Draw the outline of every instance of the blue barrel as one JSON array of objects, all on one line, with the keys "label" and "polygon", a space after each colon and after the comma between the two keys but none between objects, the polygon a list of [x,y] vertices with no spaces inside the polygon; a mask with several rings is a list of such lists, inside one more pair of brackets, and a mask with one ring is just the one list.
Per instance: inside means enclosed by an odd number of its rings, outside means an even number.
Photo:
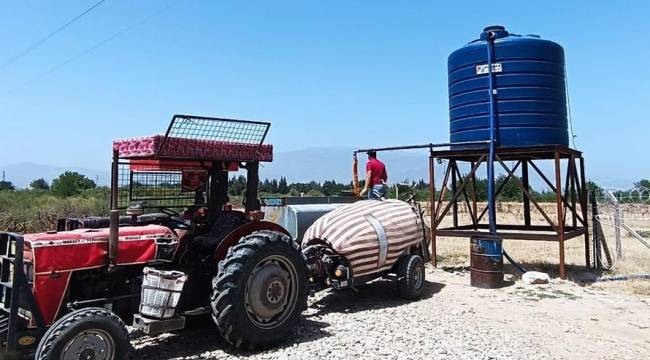
[{"label": "blue barrel", "polygon": [[564,49],[558,44],[535,35],[520,35],[510,34],[502,25],[485,28],[480,38],[469,43],[451,54],[448,59],[448,79],[450,122],[450,142],[482,141],[489,140],[489,126],[490,122],[487,35],[491,32],[495,38],[492,56],[495,93],[496,146],[501,147],[515,147],[545,145],[569,145],[566,97]]},{"label": "blue barrel", "polygon": [[498,236],[487,235],[485,236],[472,237],[470,240],[470,284],[475,287],[486,288],[497,288],[503,286],[503,261],[502,238]]}]

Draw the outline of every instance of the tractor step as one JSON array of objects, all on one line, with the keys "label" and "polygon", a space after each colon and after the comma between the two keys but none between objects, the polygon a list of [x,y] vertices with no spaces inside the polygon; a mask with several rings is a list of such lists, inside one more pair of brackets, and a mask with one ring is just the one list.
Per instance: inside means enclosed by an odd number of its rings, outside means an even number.
[{"label": "tractor step", "polygon": [[8,331],[9,325],[9,318],[8,314],[6,315],[4,315],[0,316],[0,338]]},{"label": "tractor step", "polygon": [[185,317],[181,316],[177,316],[169,319],[154,319],[148,318],[139,314],[135,314],[133,318],[133,327],[143,332],[148,335],[155,335],[176,330],[184,329],[185,325]]}]

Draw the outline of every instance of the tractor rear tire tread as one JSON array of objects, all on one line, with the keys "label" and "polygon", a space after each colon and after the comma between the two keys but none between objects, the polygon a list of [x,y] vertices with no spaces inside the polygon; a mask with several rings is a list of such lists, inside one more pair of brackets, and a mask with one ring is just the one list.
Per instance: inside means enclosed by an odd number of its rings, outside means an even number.
[{"label": "tractor rear tire tread", "polygon": [[[115,359],[126,359],[131,349],[129,339],[129,333],[124,323],[116,314],[105,308],[91,307],[77,310],[69,313],[62,317],[51,326],[46,332],[37,348],[35,360],[49,360],[51,355],[50,351],[56,351],[55,347],[69,336],[68,332],[74,328],[74,327],[89,321],[94,322],[105,329],[113,339],[115,346]],[[65,340],[60,346],[65,345]]]},{"label": "tractor rear tire tread", "polygon": [[[242,238],[237,244],[230,248],[225,259],[219,262],[217,275],[212,280],[213,290],[211,296],[212,317],[216,324],[220,334],[226,341],[237,348],[251,350],[270,346],[282,340],[298,321],[300,313],[307,307],[307,296],[306,267],[298,245],[288,236],[282,233],[264,230],[253,233]],[[249,321],[245,313],[244,294],[248,277],[258,257],[262,257],[269,251],[280,251],[292,261],[296,271],[299,284],[292,284],[298,291],[295,307],[292,313],[278,327],[271,330],[256,329]]]}]

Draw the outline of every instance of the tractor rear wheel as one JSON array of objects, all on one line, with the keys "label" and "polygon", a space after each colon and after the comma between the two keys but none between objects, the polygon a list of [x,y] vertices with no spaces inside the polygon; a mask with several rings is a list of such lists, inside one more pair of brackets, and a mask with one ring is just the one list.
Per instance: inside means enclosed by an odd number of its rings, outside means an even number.
[{"label": "tractor rear wheel", "polygon": [[259,231],[244,237],[228,251],[226,258],[219,263],[219,270],[213,281],[213,292],[211,298],[213,318],[222,337],[231,344],[238,348],[250,349],[267,347],[283,340],[297,322],[300,314],[306,308],[307,292],[306,266],[298,245],[287,235],[272,231]]},{"label": "tractor rear wheel", "polygon": [[107,360],[125,360],[130,349],[129,336],[125,325],[119,317],[107,309],[101,308],[83,308],[67,314],[55,322],[47,331],[38,346],[34,360],[51,360],[55,359],[68,360],[84,359]]}]

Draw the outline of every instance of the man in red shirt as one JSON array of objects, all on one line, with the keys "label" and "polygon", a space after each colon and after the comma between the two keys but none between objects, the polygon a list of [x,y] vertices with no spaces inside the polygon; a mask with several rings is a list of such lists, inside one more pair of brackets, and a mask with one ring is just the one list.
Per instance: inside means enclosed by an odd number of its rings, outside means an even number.
[{"label": "man in red shirt", "polygon": [[365,186],[360,195],[362,196],[368,192],[368,199],[381,199],[385,196],[387,188],[386,182],[388,178],[386,168],[383,162],[379,161],[374,150],[367,151],[368,161],[366,165],[366,175]]}]

